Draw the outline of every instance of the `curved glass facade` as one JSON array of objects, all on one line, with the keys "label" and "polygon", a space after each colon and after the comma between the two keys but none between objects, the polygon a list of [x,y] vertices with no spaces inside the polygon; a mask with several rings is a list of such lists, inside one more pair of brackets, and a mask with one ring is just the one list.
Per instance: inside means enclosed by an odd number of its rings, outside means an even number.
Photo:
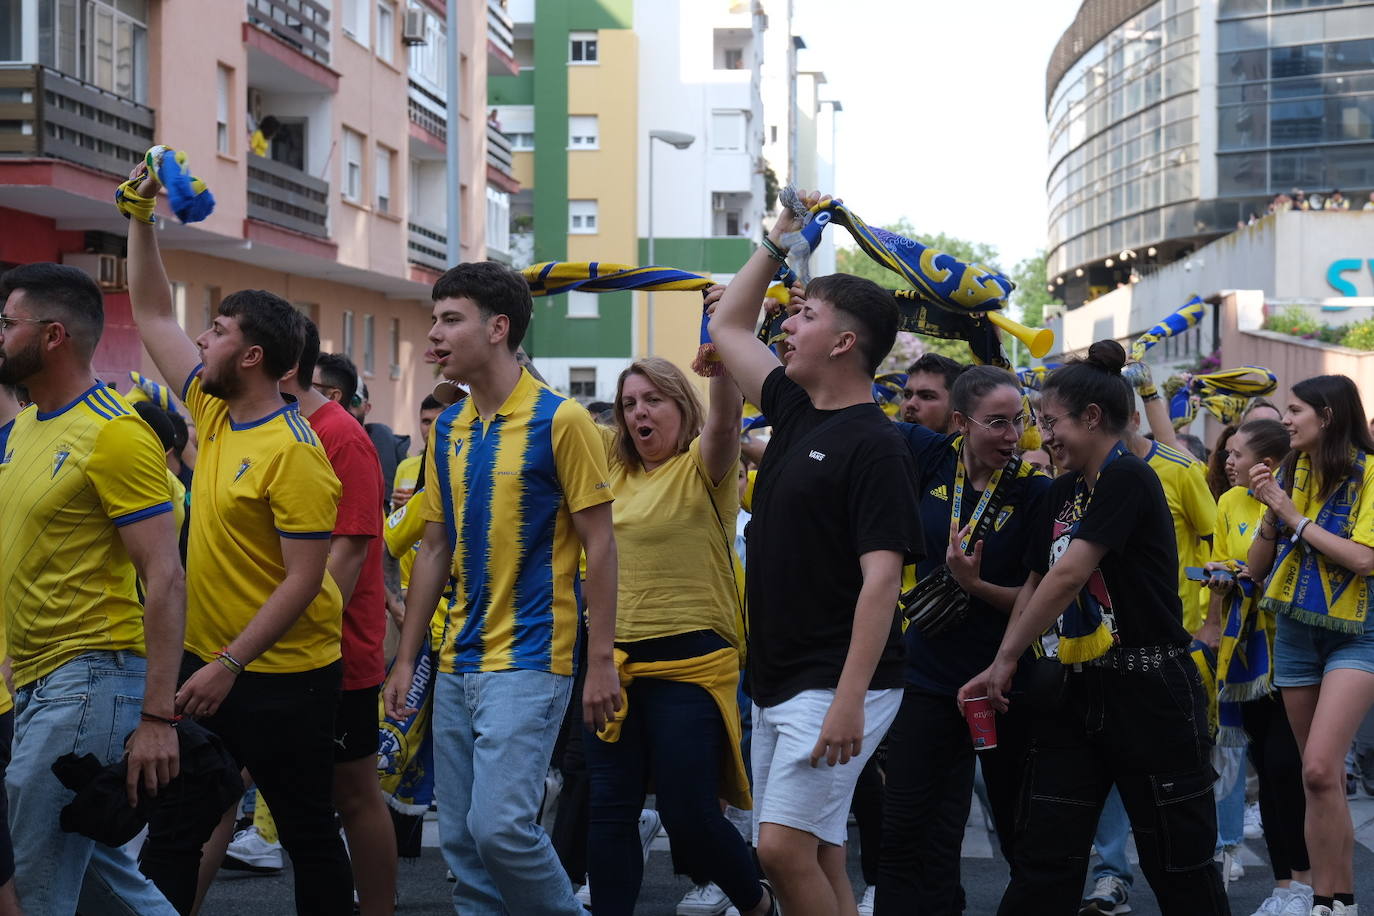
[{"label": "curved glass facade", "polygon": [[1351,199],[1353,190],[1374,188],[1374,3],[1309,0],[1220,0],[1218,31],[1218,132],[1217,143],[1218,197],[1249,198],[1262,209],[1267,197],[1295,188],[1325,192],[1338,187]]},{"label": "curved glass facade", "polygon": [[1077,59],[1054,89],[1048,107],[1050,146],[1048,270],[1051,275],[1165,238],[1192,235],[1199,187],[1199,25],[1197,0],[1159,0],[1121,24]]}]

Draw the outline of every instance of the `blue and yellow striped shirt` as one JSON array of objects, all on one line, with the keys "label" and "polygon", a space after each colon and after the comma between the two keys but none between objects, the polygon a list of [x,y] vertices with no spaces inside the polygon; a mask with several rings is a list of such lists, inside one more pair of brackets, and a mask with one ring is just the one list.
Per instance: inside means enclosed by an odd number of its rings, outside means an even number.
[{"label": "blue and yellow striped shirt", "polygon": [[522,669],[571,675],[578,625],[575,581],[581,547],[572,525],[571,514],[612,500],[604,448],[591,417],[581,405],[547,388],[522,369],[520,379],[500,409],[488,420],[480,417],[471,397],[445,410],[435,421],[429,440],[423,510],[424,519],[445,524],[453,559],[451,572],[458,586],[448,612],[447,634],[440,658],[441,672],[468,673]]}]

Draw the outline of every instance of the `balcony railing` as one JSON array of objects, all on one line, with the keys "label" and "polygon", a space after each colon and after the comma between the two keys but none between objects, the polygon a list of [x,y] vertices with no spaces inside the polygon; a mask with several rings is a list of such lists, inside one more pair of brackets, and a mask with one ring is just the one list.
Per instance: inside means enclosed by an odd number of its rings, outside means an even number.
[{"label": "balcony railing", "polygon": [[154,110],[39,64],[4,64],[0,66],[0,154],[61,159],[116,176],[125,176],[153,143],[155,119]]},{"label": "balcony railing", "polygon": [[408,111],[410,121],[421,127],[443,143],[447,140],[446,118],[441,112],[445,110],[445,102],[418,84],[413,79],[409,81],[408,100]]},{"label": "balcony railing", "polygon": [[286,164],[250,153],[248,157],[247,176],[247,217],[320,238],[328,238],[328,184]]},{"label": "balcony railing", "polygon": [[409,260],[422,266],[443,272],[448,269],[447,256],[447,242],[446,233],[410,221],[408,225],[409,233]]},{"label": "balcony railing", "polygon": [[511,142],[496,126],[488,122],[486,126],[487,140],[487,163],[506,175],[513,177],[513,156]]},{"label": "balcony railing", "polygon": [[494,51],[498,56],[498,60],[490,60],[493,55],[489,54],[489,70],[493,73],[508,71],[515,62],[513,23],[502,0],[487,0],[487,37],[490,51]]},{"label": "balcony railing", "polygon": [[246,0],[248,22],[264,29],[310,58],[327,66],[330,60],[330,12],[328,7],[314,0]]}]

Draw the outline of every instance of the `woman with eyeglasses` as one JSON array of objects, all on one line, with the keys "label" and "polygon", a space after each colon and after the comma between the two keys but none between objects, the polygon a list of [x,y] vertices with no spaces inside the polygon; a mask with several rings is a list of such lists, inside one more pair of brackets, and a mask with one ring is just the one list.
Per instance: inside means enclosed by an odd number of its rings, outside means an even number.
[{"label": "woman with eyeglasses", "polygon": [[[966,595],[966,607],[949,619],[933,622],[920,612],[905,631],[907,662],[903,700],[888,738],[882,845],[875,913],[956,914],[960,912],[960,848],[974,788],[974,752],[966,723],[953,701],[958,688],[988,664],[997,651],[1018,591],[1027,576],[1021,550],[1050,482],[1015,454],[1028,419],[1016,377],[990,365],[966,369],[956,380],[949,395],[956,432],[946,436],[917,425],[900,424],[916,459],[925,557],[916,571],[923,583],[948,572],[954,587]],[[979,754],[997,831],[1008,854],[1025,746],[1012,719],[999,723],[999,747]]]},{"label": "woman with eyeglasses", "polygon": [[1074,360],[1050,374],[1043,389],[1039,428],[1062,473],[1051,485],[1040,513],[1029,527],[1025,561],[1030,570],[993,663],[958,690],[959,702],[986,696],[1004,714],[1019,702],[1011,687],[1022,655],[1029,646],[1060,661],[1052,701],[1036,704],[1030,726],[1031,740],[1012,855],[1012,876],[998,913],[1061,916],[1077,913],[1093,835],[1107,792],[1116,784],[1134,828],[1140,863],[1165,916],[1230,913],[1220,876],[1212,861],[1216,827],[1207,703],[1201,678],[1189,655],[1190,637],[1182,624],[1173,523],[1159,477],[1121,441],[1131,419],[1132,393],[1120,374],[1126,354],[1114,340],[1094,343],[1086,359]]},{"label": "woman with eyeglasses", "polygon": [[1374,568],[1374,449],[1357,386],[1346,376],[1324,375],[1294,384],[1282,416],[1292,449],[1277,473],[1261,462],[1248,469],[1249,483],[1255,497],[1267,507],[1248,555],[1251,576],[1258,582],[1267,580],[1259,607],[1276,613],[1274,684],[1281,688],[1285,708],[1301,752],[1306,800],[1305,834],[1312,872],[1313,916],[1354,915],[1353,832],[1345,789],[1344,757],[1364,716],[1374,704],[1374,624],[1369,615],[1370,577]]}]

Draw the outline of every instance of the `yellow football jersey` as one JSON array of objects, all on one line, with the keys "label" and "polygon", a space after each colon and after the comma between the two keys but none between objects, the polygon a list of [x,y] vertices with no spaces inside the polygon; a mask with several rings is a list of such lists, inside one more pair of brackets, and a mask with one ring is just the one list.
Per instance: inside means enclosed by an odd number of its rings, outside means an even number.
[{"label": "yellow football jersey", "polygon": [[164,453],[152,431],[117,392],[98,383],[71,404],[47,414],[28,406],[15,420],[0,463],[0,585],[15,685],[25,686],[85,652],[126,650],[144,654],[143,609],[137,597],[134,567],[118,533],[119,527],[172,511]]},{"label": "yellow football jersey", "polygon": [[[281,538],[328,539],[333,533],[341,485],[309,424],[293,403],[261,419],[240,424],[232,421],[225,401],[203,393],[197,371],[187,382],[182,398],[196,422],[200,451],[192,484],[192,506],[188,548],[186,647],[205,661],[239,635],[285,578]],[[342,596],[327,571],[320,592],[288,632],[247,668],[261,673],[291,673],[317,669],[340,659]]]},{"label": "yellow football jersey", "polygon": [[[411,500],[391,513],[385,522],[384,539],[389,553],[397,560],[400,584],[403,590],[408,589],[412,572],[426,523],[421,510],[424,492],[422,488],[414,494]],[[431,645],[437,649],[440,645],[446,621],[445,610],[452,597],[452,579],[443,592],[439,603],[430,623]],[[413,505],[415,511],[409,511]]]},{"label": "yellow football jersey", "polygon": [[1154,442],[1145,460],[1160,479],[1173,520],[1180,567],[1178,588],[1183,607],[1183,626],[1192,634],[1199,629],[1207,612],[1209,592],[1194,581],[1187,579],[1185,568],[1191,566],[1201,567],[1212,558],[1212,546],[1206,539],[1210,539],[1215,529],[1217,508],[1207,484],[1203,465],[1191,456]]},{"label": "yellow football jersey", "polygon": [[[418,479],[422,456],[414,455],[401,460],[397,465],[392,486],[394,490],[409,490],[413,492],[424,483]],[[391,495],[389,491],[386,495],[389,499]]]}]

